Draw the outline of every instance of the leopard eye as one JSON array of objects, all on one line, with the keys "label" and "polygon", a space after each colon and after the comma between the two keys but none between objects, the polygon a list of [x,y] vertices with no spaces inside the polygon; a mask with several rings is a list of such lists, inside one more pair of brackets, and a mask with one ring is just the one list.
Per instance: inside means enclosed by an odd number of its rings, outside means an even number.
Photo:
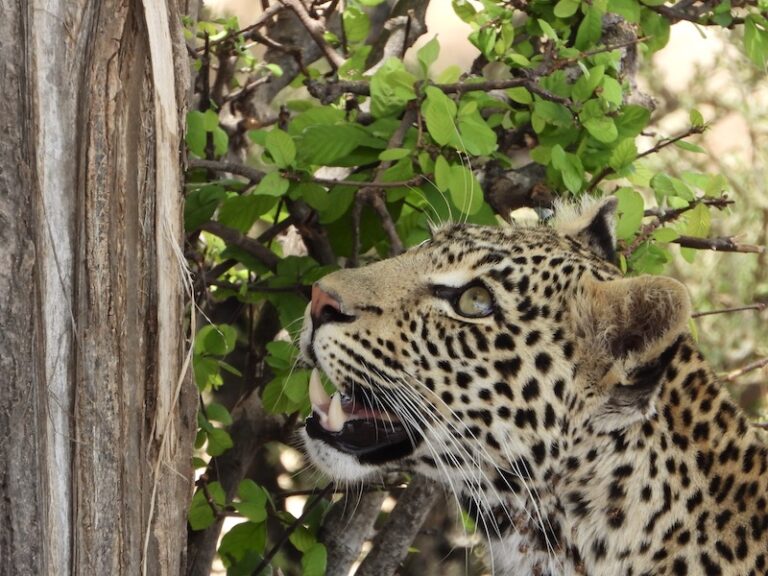
[{"label": "leopard eye", "polygon": [[487,316],[492,313],[494,305],[493,297],[488,289],[481,285],[473,285],[466,288],[459,296],[455,303],[455,308],[456,312],[466,317],[473,318],[478,318]]}]

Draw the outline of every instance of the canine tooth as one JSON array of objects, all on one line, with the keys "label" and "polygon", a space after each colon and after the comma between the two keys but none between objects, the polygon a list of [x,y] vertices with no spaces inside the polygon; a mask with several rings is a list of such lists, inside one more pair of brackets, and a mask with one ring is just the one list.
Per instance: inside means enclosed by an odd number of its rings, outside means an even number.
[{"label": "canine tooth", "polygon": [[341,431],[346,420],[346,417],[342,408],[340,394],[337,392],[332,396],[328,413],[328,431],[337,432]]},{"label": "canine tooth", "polygon": [[322,411],[323,407],[327,406],[331,399],[323,387],[318,370],[314,368],[311,373],[309,383],[309,395],[312,406]]}]

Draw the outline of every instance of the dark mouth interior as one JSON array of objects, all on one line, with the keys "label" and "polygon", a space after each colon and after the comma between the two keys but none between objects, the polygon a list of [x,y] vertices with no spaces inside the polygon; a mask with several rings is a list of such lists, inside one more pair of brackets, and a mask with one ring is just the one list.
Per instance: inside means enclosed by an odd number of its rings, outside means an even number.
[{"label": "dark mouth interior", "polygon": [[[368,416],[357,418],[353,417],[344,423],[343,428],[337,432],[330,431],[323,427],[317,414],[313,412],[306,421],[306,431],[311,438],[323,441],[339,451],[355,456],[361,463],[380,464],[407,456],[413,451],[420,438],[415,431],[406,427],[400,420],[393,418],[386,420]],[[365,393],[356,386],[354,392],[354,402],[374,411],[380,411],[381,406],[376,410],[371,406],[370,397],[373,393],[369,390]]]}]

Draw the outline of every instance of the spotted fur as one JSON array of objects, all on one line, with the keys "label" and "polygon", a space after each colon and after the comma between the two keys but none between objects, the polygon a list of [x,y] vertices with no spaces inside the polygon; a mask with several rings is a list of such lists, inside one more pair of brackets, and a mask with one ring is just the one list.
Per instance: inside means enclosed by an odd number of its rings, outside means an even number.
[{"label": "spotted fur", "polygon": [[[338,300],[349,321],[326,323],[313,330],[309,320],[302,341],[305,355],[319,366],[342,391],[357,388],[400,418],[416,437],[412,454],[384,464],[369,464],[307,436],[307,451],[316,465],[340,481],[374,478],[385,469],[400,468],[434,477],[472,508],[488,538],[494,573],[514,575],[700,575],[751,576],[768,573],[768,444],[764,431],[750,426],[702,357],[687,329],[691,309],[685,288],[674,280],[658,277],[623,278],[610,261],[614,256],[613,217],[616,202],[610,198],[567,217],[559,231],[548,226],[491,228],[457,224],[440,228],[430,241],[398,257],[363,268],[337,272],[323,279],[319,285]],[[483,318],[463,318],[436,287],[459,288],[479,281],[493,295],[493,313]]]}]

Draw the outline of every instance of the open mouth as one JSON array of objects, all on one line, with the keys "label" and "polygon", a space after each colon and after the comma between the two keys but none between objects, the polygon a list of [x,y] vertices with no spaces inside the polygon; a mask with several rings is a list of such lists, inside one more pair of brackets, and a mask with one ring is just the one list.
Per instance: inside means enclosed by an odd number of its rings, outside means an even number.
[{"label": "open mouth", "polygon": [[355,456],[362,463],[379,464],[403,457],[413,452],[417,435],[406,427],[394,413],[378,402],[373,406],[372,391],[367,393],[355,386],[351,394],[343,394],[337,391],[330,397],[322,385],[318,370],[313,369],[310,379],[309,393],[312,406],[312,413],[306,421],[306,431],[311,438],[323,441],[339,451]]}]

